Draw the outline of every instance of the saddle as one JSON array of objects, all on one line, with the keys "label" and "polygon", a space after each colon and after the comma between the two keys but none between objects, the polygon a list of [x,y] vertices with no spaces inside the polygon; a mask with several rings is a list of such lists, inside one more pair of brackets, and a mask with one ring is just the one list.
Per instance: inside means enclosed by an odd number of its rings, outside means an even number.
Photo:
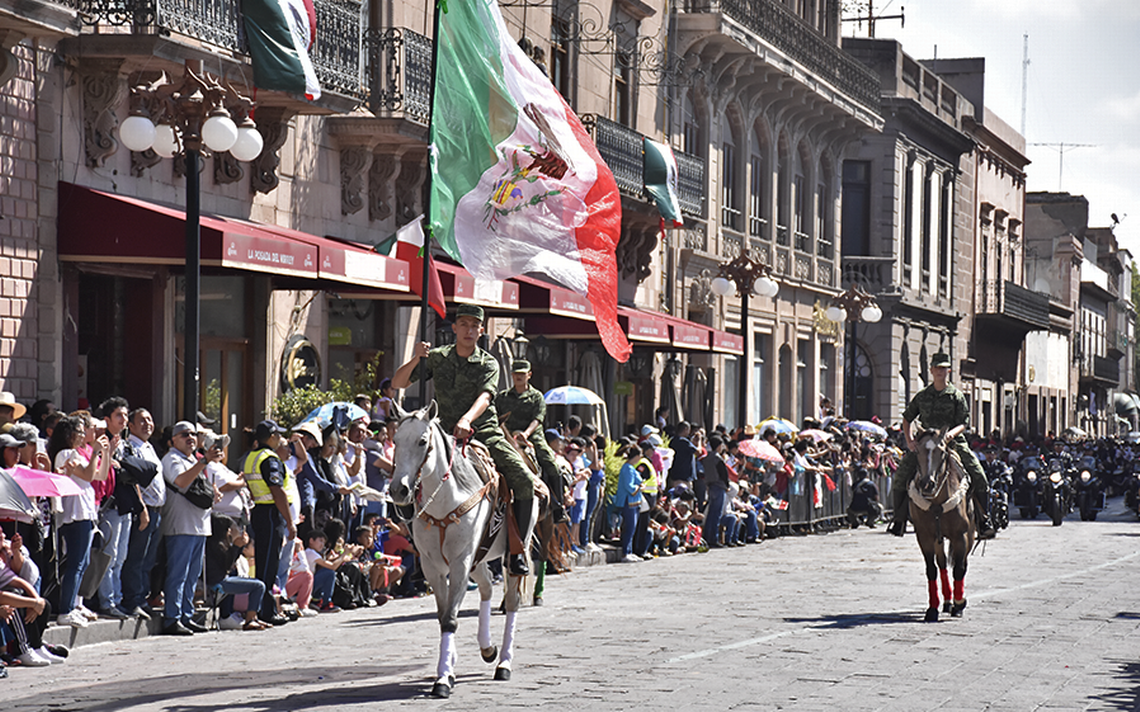
[{"label": "saddle", "polygon": [[[513,494],[505,479],[497,470],[488,448],[481,442],[473,439],[467,444],[470,451],[468,457],[485,486],[495,482],[491,487],[494,491],[494,502],[491,516],[488,519],[478,545],[475,560],[480,561],[485,557],[496,537],[504,524],[508,525],[509,548],[511,554],[521,554],[525,548],[513,511],[513,507],[509,506],[513,499]],[[533,478],[536,497],[539,501],[539,511],[543,513],[549,505],[550,492],[540,478]]]}]

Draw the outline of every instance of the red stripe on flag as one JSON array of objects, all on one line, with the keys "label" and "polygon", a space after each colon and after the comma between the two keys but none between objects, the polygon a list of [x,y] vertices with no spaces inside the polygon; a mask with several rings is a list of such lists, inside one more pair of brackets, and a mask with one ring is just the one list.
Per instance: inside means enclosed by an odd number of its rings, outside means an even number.
[{"label": "red stripe on flag", "polygon": [[[409,263],[411,270],[409,286],[412,291],[419,296],[423,297],[423,257],[419,255],[420,248],[410,243],[397,241],[395,257]],[[440,277],[433,258],[428,254],[429,280],[428,304],[439,314],[440,318],[446,319],[446,305]]]},{"label": "red stripe on flag", "polygon": [[597,177],[585,199],[589,212],[587,220],[575,233],[581,261],[588,277],[588,299],[594,311],[597,327],[603,346],[612,358],[621,363],[627,362],[633,350],[617,319],[617,294],[618,278],[616,262],[616,250],[621,233],[621,213],[620,196],[612,173],[601,157],[595,145],[578,118],[563,99],[567,120],[580,144],[597,165]]}]

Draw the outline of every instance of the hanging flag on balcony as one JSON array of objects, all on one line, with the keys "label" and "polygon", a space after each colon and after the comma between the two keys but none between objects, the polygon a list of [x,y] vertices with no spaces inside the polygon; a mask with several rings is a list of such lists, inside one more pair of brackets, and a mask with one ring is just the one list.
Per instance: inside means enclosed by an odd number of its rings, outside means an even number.
[{"label": "hanging flag on balcony", "polygon": [[429,279],[428,303],[442,319],[446,319],[446,303],[438,270],[430,254],[423,255],[425,238],[422,226],[423,215],[420,215],[375,247],[376,252],[408,262],[411,267],[409,285],[412,291],[423,298],[423,259],[428,259]]},{"label": "hanging flag on balcony", "polygon": [[431,125],[431,226],[440,245],[477,278],[502,279],[527,273],[543,273],[586,297],[592,306],[603,345],[616,360],[626,362],[632,350],[617,320],[617,269],[615,253],[621,230],[620,197],[612,174],[577,117],[541,71],[510,36],[495,0],[450,1],[440,21],[436,85]]},{"label": "hanging flag on balcony", "polygon": [[661,215],[663,228],[679,228],[683,226],[678,196],[678,170],[675,156],[670,146],[645,138],[644,145],[643,181],[647,192],[653,197]]},{"label": "hanging flag on balcony", "polygon": [[309,53],[316,39],[316,16],[313,0],[242,0],[242,9],[256,88],[304,94],[309,100],[317,100],[322,92]]}]

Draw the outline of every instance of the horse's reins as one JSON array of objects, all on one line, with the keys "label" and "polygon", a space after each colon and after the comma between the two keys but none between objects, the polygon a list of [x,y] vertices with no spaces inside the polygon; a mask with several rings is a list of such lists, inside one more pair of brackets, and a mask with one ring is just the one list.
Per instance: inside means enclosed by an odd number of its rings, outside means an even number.
[{"label": "horse's reins", "polygon": [[[427,514],[426,510],[440,490],[445,482],[449,479],[454,467],[456,453],[462,448],[466,454],[467,439],[452,448],[451,456],[448,467],[431,495],[415,515],[429,526],[437,528],[439,532],[440,546],[440,552],[446,564],[450,565],[444,550],[444,543],[447,527],[451,524],[457,522],[465,514],[473,508],[491,492],[498,481],[497,477],[493,477],[481,488],[474,493],[466,500],[447,514],[440,518]],[[434,443],[434,437],[428,447],[423,460],[416,471],[416,488],[418,492],[422,485],[421,474],[433,449]]]}]

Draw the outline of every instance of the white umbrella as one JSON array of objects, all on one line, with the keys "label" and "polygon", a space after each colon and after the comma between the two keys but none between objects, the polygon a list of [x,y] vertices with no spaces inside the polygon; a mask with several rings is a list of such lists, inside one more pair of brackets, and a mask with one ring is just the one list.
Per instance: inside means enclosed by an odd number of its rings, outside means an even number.
[{"label": "white umbrella", "polygon": [[549,390],[544,395],[544,401],[549,405],[605,405],[605,401],[592,391],[581,387],[568,385]]}]

